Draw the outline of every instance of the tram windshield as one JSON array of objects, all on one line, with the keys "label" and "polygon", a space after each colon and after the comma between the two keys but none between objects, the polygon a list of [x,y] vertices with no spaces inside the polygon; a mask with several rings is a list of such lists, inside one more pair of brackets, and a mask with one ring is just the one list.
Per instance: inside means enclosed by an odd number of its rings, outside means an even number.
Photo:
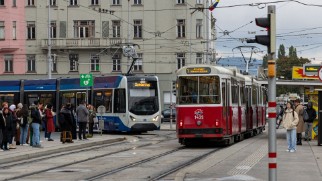
[{"label": "tram windshield", "polygon": [[129,94],[129,111],[134,114],[139,115],[150,115],[154,114],[159,111],[158,92],[157,81],[130,81],[128,82]]},{"label": "tram windshield", "polygon": [[178,81],[179,91],[178,100],[179,98],[179,104],[219,104],[221,103],[220,84],[220,80],[218,76],[181,76]]}]

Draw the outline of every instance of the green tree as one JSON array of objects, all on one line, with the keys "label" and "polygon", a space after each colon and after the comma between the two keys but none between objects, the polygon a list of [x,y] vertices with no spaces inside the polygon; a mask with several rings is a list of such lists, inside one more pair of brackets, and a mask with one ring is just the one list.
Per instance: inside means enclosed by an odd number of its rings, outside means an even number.
[{"label": "green tree", "polygon": [[278,59],[286,56],[285,48],[283,44],[281,44],[278,50]]}]

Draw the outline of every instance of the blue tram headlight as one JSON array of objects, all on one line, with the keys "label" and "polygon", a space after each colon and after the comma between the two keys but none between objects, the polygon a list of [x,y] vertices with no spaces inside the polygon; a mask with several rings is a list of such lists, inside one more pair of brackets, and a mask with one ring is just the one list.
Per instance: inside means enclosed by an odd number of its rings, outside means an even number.
[{"label": "blue tram headlight", "polygon": [[130,115],[130,119],[135,122],[136,121],[136,117],[135,119],[134,117]]},{"label": "blue tram headlight", "polygon": [[159,116],[157,116],[153,118],[152,121],[158,121]]}]

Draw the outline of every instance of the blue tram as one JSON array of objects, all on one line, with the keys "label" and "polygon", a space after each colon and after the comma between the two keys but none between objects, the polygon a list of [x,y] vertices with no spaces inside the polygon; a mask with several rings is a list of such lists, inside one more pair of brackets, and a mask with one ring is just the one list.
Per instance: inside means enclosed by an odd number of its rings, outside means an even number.
[{"label": "blue tram", "polygon": [[59,112],[60,108],[67,103],[71,103],[75,109],[82,100],[86,100],[89,104],[93,104],[96,109],[102,105],[106,107],[106,112],[101,115],[97,114],[100,119],[104,120],[104,127],[103,131],[140,132],[160,129],[161,117],[161,108],[159,82],[157,76],[134,76],[114,75],[112,76],[99,76],[94,78],[94,85],[91,87],[80,87],[80,78],[66,78],[58,79],[36,80],[24,80],[0,81],[0,104],[5,101],[11,104],[17,104],[20,102],[29,106],[36,100],[44,104],[52,103],[55,112]]}]

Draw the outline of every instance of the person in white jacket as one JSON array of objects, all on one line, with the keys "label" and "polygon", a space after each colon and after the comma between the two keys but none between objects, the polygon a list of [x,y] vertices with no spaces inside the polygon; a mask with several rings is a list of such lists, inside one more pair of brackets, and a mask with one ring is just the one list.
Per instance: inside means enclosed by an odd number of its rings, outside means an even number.
[{"label": "person in white jacket", "polygon": [[296,131],[299,120],[298,115],[294,110],[294,108],[292,102],[287,102],[286,109],[284,112],[283,119],[283,126],[286,130],[286,135],[288,147],[289,148],[285,151],[294,152],[296,151],[296,139],[297,141],[296,135]]}]

